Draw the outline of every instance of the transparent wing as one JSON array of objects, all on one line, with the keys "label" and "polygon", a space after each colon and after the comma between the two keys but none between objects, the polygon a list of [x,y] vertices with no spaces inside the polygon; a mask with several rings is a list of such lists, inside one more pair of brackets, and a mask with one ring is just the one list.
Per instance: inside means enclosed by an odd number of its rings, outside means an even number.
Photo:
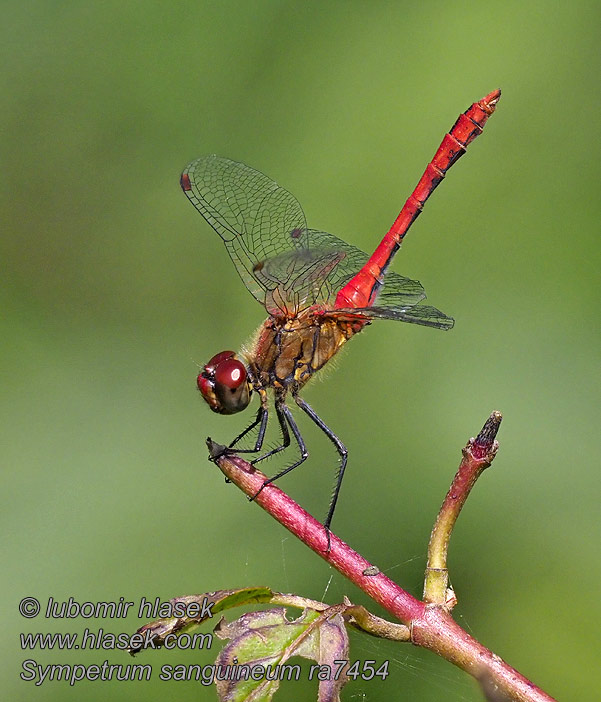
[{"label": "transparent wing", "polygon": [[[303,251],[308,248],[307,229],[304,214],[300,205],[293,195],[263,174],[243,164],[213,155],[194,160],[184,169],[181,179],[182,189],[195,207],[221,237],[238,272],[251,294],[271,312],[279,310],[293,312],[305,293],[289,284],[291,280],[299,281],[308,264],[305,253],[297,258],[291,254],[296,251]],[[320,268],[315,259],[311,267],[314,273]]]},{"label": "transparent wing", "polygon": [[[358,313],[371,319],[379,318],[397,320],[446,330],[452,328],[455,321],[433,306],[418,304],[427,297],[425,290],[419,282],[390,271],[385,274],[374,305],[368,308],[337,309],[336,312],[353,314]],[[337,292],[368,262],[368,254],[329,233],[310,229],[308,233],[309,246],[327,248],[347,254],[332,269],[322,283],[319,293],[318,300],[327,308],[333,308]]]},{"label": "transparent wing", "polygon": [[295,313],[318,302],[322,301],[322,292],[324,288],[324,281],[332,270],[336,268],[346,255],[344,251],[310,248],[284,253],[257,264],[257,271],[266,282],[272,286],[267,298],[272,308],[276,308],[284,313],[288,311]]},{"label": "transparent wing", "polygon": [[419,304],[415,306],[405,308],[392,306],[388,307],[379,305],[379,298],[374,306],[366,308],[341,309],[336,311],[341,313],[358,314],[362,315],[371,319],[388,319],[437,328],[443,330],[450,330],[454,325],[454,319],[446,315],[435,307]]},{"label": "transparent wing", "polygon": [[[309,229],[308,234],[308,240],[310,248],[337,251],[344,255],[323,281],[319,295],[319,302],[327,306],[333,305],[338,292],[368,261],[369,255],[335,236],[326,232]],[[407,278],[395,273],[391,272],[385,275],[385,289],[390,286],[391,294],[394,289],[395,304],[407,306],[416,304],[427,297],[422,285],[418,281]]]},{"label": "transparent wing", "polygon": [[[337,292],[368,262],[368,254],[333,235],[319,230],[308,230],[301,206],[293,195],[263,174],[241,163],[210,154],[194,161],[184,169],[181,179],[182,189],[195,207],[222,238],[239,275],[253,296],[266,307],[270,314],[295,315],[299,311],[316,303],[333,311]],[[389,271],[373,307],[354,310],[372,318],[388,318],[449,329],[454,321],[433,307],[416,305],[427,296],[420,283]]]}]

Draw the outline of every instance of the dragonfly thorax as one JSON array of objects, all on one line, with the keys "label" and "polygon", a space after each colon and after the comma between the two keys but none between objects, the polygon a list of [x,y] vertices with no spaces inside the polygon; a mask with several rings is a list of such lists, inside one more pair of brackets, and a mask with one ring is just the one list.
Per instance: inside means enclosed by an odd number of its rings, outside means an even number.
[{"label": "dragonfly thorax", "polygon": [[365,326],[370,321],[358,317],[350,318],[309,309],[302,312],[294,319],[277,319],[272,317],[265,321],[258,331],[252,348],[244,354],[247,361],[249,374],[256,390],[269,388],[298,390],[337,353],[344,343]]}]

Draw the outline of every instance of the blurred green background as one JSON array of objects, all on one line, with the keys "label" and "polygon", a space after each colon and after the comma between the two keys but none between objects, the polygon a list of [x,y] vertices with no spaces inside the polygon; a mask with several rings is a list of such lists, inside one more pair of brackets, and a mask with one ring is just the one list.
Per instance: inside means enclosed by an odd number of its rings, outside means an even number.
[{"label": "blurred green background", "polygon": [[[336,2],[12,2],[4,2],[1,44],[2,161],[3,577],[4,612],[2,687],[11,700],[212,700],[216,692],[197,683],[166,683],[157,678],[162,663],[212,662],[211,652],[147,652],[135,660],[154,667],[152,683],[29,684],[20,680],[21,663],[130,663],[120,651],[21,651],[19,631],[133,631],[141,621],[22,620],[16,609],[22,596],[89,601],[168,597],[258,583],[335,603],[344,595],[369,606],[367,598],[242,496],[207,460],[206,435],[228,442],[251,416],[224,418],[211,414],[194,389],[198,366],[219,350],[240,347],[264,318],[263,310],[244,289],[218,238],[189,204],[177,185],[180,171],[193,158],[213,152],[246,162],[290,189],[303,205],[309,222],[369,251],[387,229],[457,115],[494,88],[503,88],[503,99],[486,129],[428,204],[394,263],[395,270],[423,281],[432,303],[457,319],[450,333],[389,322],[376,323],[349,345],[325,380],[308,387],[304,396],[349,446],[350,462],[333,526],[336,533],[415,595],[420,595],[428,535],[464,446],[494,408],[504,412],[499,455],[472,494],[451,543],[451,577],[460,601],[455,614],[466,629],[557,698],[592,700],[601,685],[598,634],[601,616],[599,421],[599,143],[601,104],[598,90],[600,3]],[[352,657],[393,661],[386,683],[353,682],[343,692],[344,700],[480,700],[473,681],[449,664],[415,648],[352,635]],[[332,447],[305,418],[299,417],[312,458],[280,484],[320,520],[325,515],[336,464]],[[315,699],[313,686],[290,682],[280,699]]]}]

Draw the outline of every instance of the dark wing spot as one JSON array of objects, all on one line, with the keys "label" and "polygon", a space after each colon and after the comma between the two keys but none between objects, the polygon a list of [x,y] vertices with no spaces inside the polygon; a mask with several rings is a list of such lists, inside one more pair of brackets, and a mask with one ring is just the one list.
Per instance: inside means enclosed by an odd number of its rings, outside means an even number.
[{"label": "dark wing spot", "polygon": [[181,188],[185,191],[189,191],[192,188],[188,174],[184,172],[181,176],[180,181]]},{"label": "dark wing spot", "polygon": [[290,233],[290,237],[294,239],[298,238],[302,235],[304,230],[300,228],[294,228]]},{"label": "dark wing spot", "polygon": [[261,271],[264,265],[264,262],[263,261],[257,262],[253,268],[253,273],[255,273]]}]

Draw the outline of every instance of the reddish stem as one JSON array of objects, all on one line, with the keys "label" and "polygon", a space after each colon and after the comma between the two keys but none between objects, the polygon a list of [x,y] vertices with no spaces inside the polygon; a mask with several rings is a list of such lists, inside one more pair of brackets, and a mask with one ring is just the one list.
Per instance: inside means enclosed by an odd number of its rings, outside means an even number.
[{"label": "reddish stem", "polygon": [[502,418],[501,412],[493,412],[476,439],[471,439],[463,450],[463,458],[439,512],[431,534],[428,550],[428,557],[424,585],[424,601],[430,604],[438,604],[450,610],[456,603],[455,593],[448,586],[449,578],[447,564],[448,545],[456,521],[472,489],[480,475],[492,463],[499,445],[495,440]]},{"label": "reddish stem", "polygon": [[220,454],[224,448],[208,439],[208,445],[214,460],[227,478],[241,489],[250,497],[257,496],[254,501],[310,548],[383,606],[395,614],[404,624],[423,617],[425,609],[424,604],[402,589],[381,572],[377,575],[364,575],[364,570],[374,566],[334,534],[330,533],[330,550],[327,552],[327,538],[324,526],[302,508],[276,485],[272,483],[267,486],[257,495],[267,477],[259,470],[235,454]]},{"label": "reddish stem", "polygon": [[[250,497],[256,496],[255,501],[298,538],[404,624],[411,628],[413,643],[431,650],[464,670],[480,681],[489,699],[504,699],[522,702],[555,702],[552,698],[472,637],[457,624],[444,606],[419,601],[382,573],[372,574],[378,570],[334,534],[330,534],[330,550],[327,550],[328,541],[324,527],[274,484],[269,484],[257,495],[267,477],[237,455],[225,453],[225,448],[208,439],[208,445],[212,457],[228,480],[234,483]],[[492,441],[488,432],[490,419],[478,438],[469,444],[478,460],[490,453]],[[465,500],[473,483],[463,492]]]}]

